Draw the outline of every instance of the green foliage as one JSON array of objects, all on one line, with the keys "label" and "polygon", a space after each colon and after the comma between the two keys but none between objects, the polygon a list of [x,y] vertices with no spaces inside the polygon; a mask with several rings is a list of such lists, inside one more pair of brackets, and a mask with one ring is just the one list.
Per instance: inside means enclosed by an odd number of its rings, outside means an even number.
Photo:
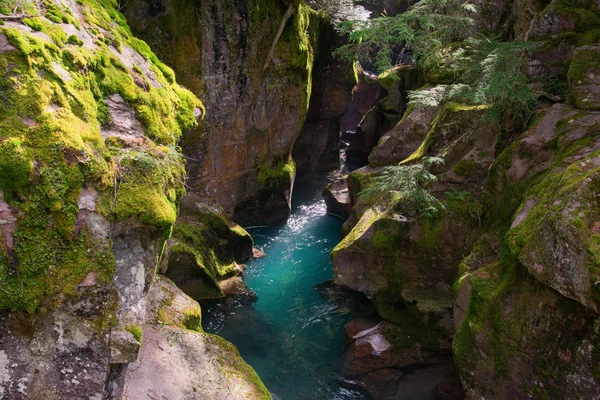
[{"label": "green foliage", "polygon": [[410,54],[415,60],[417,64],[427,70],[438,71],[443,68],[453,69],[452,50],[449,46],[453,43],[467,38],[473,27],[473,21],[471,17],[474,12],[474,7],[459,0],[422,0],[416,4],[408,11],[392,17],[381,17],[366,21],[347,21],[338,26],[343,33],[349,34],[349,43],[339,48],[336,52],[339,56],[352,60],[357,59],[361,61],[373,61],[376,67],[380,71],[386,70],[399,63],[405,55]]},{"label": "green foliage", "polygon": [[504,42],[487,38],[469,39],[466,44],[470,54],[466,61],[469,65],[461,79],[467,86],[463,94],[463,101],[473,104],[487,104],[492,105],[488,114],[493,119],[497,121],[504,121],[523,120],[530,114],[537,102],[536,97],[528,86],[527,78],[521,71],[528,47],[528,43],[516,42]]},{"label": "green foliage", "polygon": [[437,177],[428,171],[431,166],[443,163],[442,159],[434,157],[423,157],[422,162],[409,165],[403,165],[386,167],[380,175],[371,178],[368,187],[359,193],[359,199],[366,202],[383,202],[403,209],[406,213],[413,209],[418,215],[429,218],[436,218],[445,212],[445,206],[425,189],[426,185],[437,181]]},{"label": "green foliage", "polygon": [[407,12],[393,17],[376,18],[368,23],[347,22],[341,25],[342,31],[349,33],[349,43],[338,49],[336,54],[348,59],[370,62],[372,57],[377,69],[390,69],[394,64],[401,63],[410,55],[419,68],[425,71],[428,80],[435,82],[454,82],[452,85],[409,93],[412,104],[436,105],[444,101],[456,101],[474,105],[491,105],[487,117],[500,122],[509,123],[526,119],[536,104],[536,99],[522,70],[529,44],[521,42],[503,42],[495,37],[486,37],[474,31],[471,17],[476,11],[473,5],[454,0],[425,0],[418,3]]}]

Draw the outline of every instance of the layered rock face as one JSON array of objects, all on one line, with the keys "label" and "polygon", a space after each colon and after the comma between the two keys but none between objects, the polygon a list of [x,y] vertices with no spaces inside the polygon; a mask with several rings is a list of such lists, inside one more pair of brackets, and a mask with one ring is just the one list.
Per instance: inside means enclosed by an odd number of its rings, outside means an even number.
[{"label": "layered rock face", "polygon": [[[0,27],[0,294],[0,397],[10,399],[82,399],[119,398],[129,363],[136,361],[143,340],[141,326],[157,312],[153,307],[148,315],[146,297],[177,214],[178,203],[184,193],[185,165],[176,145],[183,131],[193,129],[205,111],[196,96],[176,84],[173,71],[157,59],[146,43],[132,36],[124,18],[112,3],[46,2],[43,7],[24,10],[32,16],[6,21]],[[249,379],[245,393],[258,393],[253,398],[269,398],[264,388],[238,357],[235,369],[249,374],[234,379]],[[198,305],[191,301],[173,301],[188,318],[199,323]],[[230,345],[214,340],[206,354],[217,357],[221,351],[236,359]],[[184,348],[196,345],[170,336],[164,339],[168,346]],[[178,370],[189,372],[195,365],[182,363]],[[2,9],[3,15],[14,11]],[[175,319],[177,313],[167,310]]]},{"label": "layered rock face", "polygon": [[[347,176],[348,195],[353,207],[344,229],[345,237],[332,253],[337,282],[369,295],[382,318],[399,328],[394,334],[381,328],[368,334],[372,339],[352,338],[353,354],[346,373],[363,381],[377,398],[387,398],[380,390],[397,393],[411,368],[433,352],[441,356],[452,350],[467,398],[596,398],[599,382],[597,370],[598,348],[598,185],[598,105],[596,100],[597,54],[600,11],[596,2],[569,3],[557,0],[543,5],[524,2],[479,2],[482,29],[503,30],[509,37],[532,42],[525,69],[539,102],[537,110],[524,127],[498,126],[490,121],[485,108],[449,103],[409,106],[400,122],[387,132],[369,155],[370,165]],[[427,168],[439,178],[426,188],[447,210],[433,219],[417,209],[401,207],[363,195],[387,166],[400,164],[407,175],[432,155],[445,161]],[[357,357],[367,357],[374,368],[357,369]],[[419,90],[444,93],[447,85],[430,85]],[[378,351],[383,339],[391,346],[384,351]],[[382,364],[388,375],[377,375]]]},{"label": "layered rock face", "polygon": [[[248,2],[227,2],[216,0],[200,4],[188,2],[134,0],[127,4],[126,15],[133,30],[150,43],[161,59],[174,67],[179,81],[202,98],[208,111],[206,118],[199,128],[183,137],[182,144],[184,153],[188,156],[189,183],[195,193],[207,202],[217,201],[232,219],[243,226],[257,222],[262,224],[281,223],[287,219],[296,166],[290,157],[293,143],[302,129],[308,108],[312,85],[311,81],[319,30],[326,18],[304,5],[293,6],[274,0],[259,0]],[[280,25],[283,30],[278,38]]]}]

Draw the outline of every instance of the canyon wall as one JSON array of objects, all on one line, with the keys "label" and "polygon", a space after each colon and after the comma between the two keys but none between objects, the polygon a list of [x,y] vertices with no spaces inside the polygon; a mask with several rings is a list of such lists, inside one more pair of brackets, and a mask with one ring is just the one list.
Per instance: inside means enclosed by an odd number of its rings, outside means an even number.
[{"label": "canyon wall", "polygon": [[[199,306],[162,278],[155,280],[156,271],[177,216],[179,202],[185,191],[185,163],[177,144],[183,132],[194,130],[204,115],[204,107],[196,96],[176,83],[173,71],[159,60],[146,43],[133,36],[117,3],[67,0],[54,2],[46,1],[40,9],[31,4],[23,12],[30,17],[2,18],[0,29],[0,307],[0,398],[14,399],[119,398],[133,390],[148,364],[153,371],[162,368],[161,380],[169,381],[177,374],[187,374],[207,397],[222,397],[221,386],[225,385],[248,398],[270,398],[268,391],[231,345],[218,338],[201,333]],[[197,364],[189,359],[189,349],[203,349],[203,362],[226,355],[229,365],[214,365],[210,373],[222,380],[223,385],[214,385],[192,376]],[[154,295],[147,301],[148,290],[158,284],[161,295],[168,291],[173,296],[160,307]],[[172,360],[180,360],[176,370],[170,368],[160,349],[170,348]],[[132,377],[128,366],[136,361],[142,365]],[[4,15],[14,12],[3,8]]]},{"label": "canyon wall", "polygon": [[[374,303],[385,323],[363,337],[359,331],[370,326],[357,322],[347,328],[352,345],[347,368],[348,377],[361,380],[378,399],[400,391],[409,382],[448,362],[438,358],[452,352],[467,399],[541,398],[596,398],[600,382],[598,375],[598,258],[600,234],[598,229],[599,101],[597,96],[600,13],[598,2],[553,0],[543,4],[524,1],[478,2],[480,30],[495,31],[509,40],[528,40],[531,44],[524,69],[538,103],[534,115],[521,126],[501,126],[487,118],[487,107],[448,102],[410,105],[399,122],[385,133],[369,156],[370,165],[355,171],[337,184],[340,193],[347,187],[352,207],[342,242],[331,252],[337,283],[366,294]],[[405,177],[422,167],[437,176],[418,196],[433,195],[444,207],[444,212],[432,215],[415,207],[398,206],[391,191],[387,201],[364,195],[386,166],[399,164],[405,167]],[[447,380],[452,374],[442,372],[429,379],[435,394],[457,392]],[[422,91],[443,93],[452,80],[440,82],[427,77]],[[426,165],[428,157],[442,158],[443,164]],[[368,359],[369,367],[355,368],[359,358]],[[390,345],[384,353],[379,351],[382,336]],[[402,79],[397,96],[404,96]]]},{"label": "canyon wall", "polygon": [[[125,13],[132,29],[149,43],[163,61],[174,68],[179,81],[203,99],[208,114],[198,128],[184,135],[181,144],[188,161],[188,183],[192,192],[203,202],[220,204],[228,216],[243,226],[259,223],[263,225],[285,222],[289,214],[291,194],[296,168],[291,156],[292,146],[302,130],[311,97],[313,64],[316,58],[320,28],[327,24],[327,17],[302,4],[295,5],[273,0],[262,0],[229,2],[217,0],[199,3],[191,1],[155,1],[136,0],[128,2]],[[277,32],[283,22],[283,30],[278,40]]]}]

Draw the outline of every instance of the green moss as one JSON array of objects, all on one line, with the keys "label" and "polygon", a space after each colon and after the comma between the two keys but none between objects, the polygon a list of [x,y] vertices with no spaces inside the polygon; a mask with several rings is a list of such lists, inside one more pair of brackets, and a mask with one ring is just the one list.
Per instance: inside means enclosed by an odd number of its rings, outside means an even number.
[{"label": "green moss", "polygon": [[23,146],[22,139],[16,138],[8,138],[0,143],[0,186],[5,192],[5,196],[11,198],[13,192],[28,186],[33,172],[34,160],[30,149]]},{"label": "green moss", "polygon": [[174,225],[173,234],[174,245],[170,249],[169,263],[175,263],[166,273],[169,278],[171,273],[177,274],[177,267],[185,264],[191,275],[204,277],[205,284],[202,289],[202,293],[195,293],[193,298],[213,298],[222,296],[218,282],[237,275],[239,271],[235,262],[241,262],[251,254],[253,242],[249,234],[242,228],[229,221],[226,216],[218,211],[208,208],[192,209],[186,208],[182,211],[183,215]]},{"label": "green moss", "polygon": [[137,342],[141,344],[143,339],[143,332],[142,327],[138,324],[130,324],[123,327],[128,332],[132,334]]},{"label": "green moss", "polygon": [[67,43],[70,44],[81,46],[83,45],[83,42],[76,36],[78,35],[70,35],[67,40]]},{"label": "green moss", "polygon": [[468,159],[463,159],[456,164],[453,169],[456,174],[461,177],[465,178],[469,178],[473,176],[473,174],[477,172],[478,166],[476,162],[472,160]]},{"label": "green moss", "polygon": [[459,191],[453,188],[453,190],[444,192],[445,198],[444,203],[448,212],[453,216],[462,220],[469,220],[473,219],[480,222],[483,214],[483,207],[476,199],[472,197],[471,193],[467,191]]},{"label": "green moss", "polygon": [[[196,125],[193,110],[201,104],[191,93],[159,76],[162,88],[151,87],[147,90],[136,86],[131,71],[120,62],[104,44],[94,51],[81,46],[65,46],[65,42],[75,43],[74,38],[68,39],[59,23],[79,24],[68,9],[45,1],[46,18],[27,18],[22,22],[52,38],[51,43],[14,28],[0,27],[0,31],[18,51],[0,54],[0,132],[0,189],[19,219],[12,248],[3,248],[0,254],[0,309],[35,311],[41,301],[57,306],[68,297],[77,295],[77,285],[92,271],[102,283],[112,282],[115,264],[110,242],[91,239],[85,227],[76,226],[79,195],[84,187],[94,188],[99,193],[98,210],[112,221],[133,217],[160,229],[166,238],[175,219],[178,199],[183,195],[183,162],[174,145],[183,130]],[[141,117],[148,136],[133,149],[129,144],[108,149],[101,135],[101,124],[109,121],[110,115],[103,98],[118,93]],[[100,23],[107,36],[131,45],[131,37],[114,2],[82,1],[82,12],[93,17],[85,28],[91,35]],[[63,77],[57,66],[70,72],[68,77]],[[159,68],[151,63],[150,68]]]},{"label": "green moss", "polygon": [[381,230],[377,230],[374,236],[373,241],[373,247],[376,249],[394,249],[396,242],[393,236],[387,234]]},{"label": "green moss", "polygon": [[35,31],[40,31],[44,33],[50,37],[54,44],[60,47],[64,46],[67,39],[66,35],[64,31],[61,27],[51,23],[45,20],[38,17],[31,18],[24,18],[23,22],[30,27]]},{"label": "green moss", "polygon": [[263,188],[274,190],[281,187],[288,187],[291,182],[293,182],[295,176],[296,170],[295,162],[291,157],[284,161],[280,159],[278,160],[274,160],[272,164],[268,165],[264,160],[265,156],[264,155],[257,157],[256,166],[256,175],[259,182]]},{"label": "green moss", "polygon": [[193,308],[191,309],[183,310],[184,318],[183,322],[183,326],[187,329],[202,332],[201,319],[201,313],[199,308]]},{"label": "green moss", "polygon": [[600,69],[600,61],[598,58],[598,52],[593,49],[581,48],[577,50],[577,55],[571,63],[568,74],[569,79],[577,82],[588,83],[588,74],[591,70]]}]

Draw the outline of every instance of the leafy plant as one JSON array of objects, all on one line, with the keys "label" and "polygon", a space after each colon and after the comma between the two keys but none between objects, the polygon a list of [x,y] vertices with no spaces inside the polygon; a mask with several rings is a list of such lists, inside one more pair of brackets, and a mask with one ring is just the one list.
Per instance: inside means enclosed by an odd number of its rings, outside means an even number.
[{"label": "leafy plant", "polygon": [[361,61],[373,61],[377,70],[382,71],[386,70],[408,58],[413,60],[420,66],[428,70],[436,70],[442,67],[448,67],[452,65],[449,57],[453,54],[448,46],[453,43],[467,38],[472,31],[474,25],[471,17],[474,10],[473,6],[458,0],[422,0],[406,12],[392,17],[380,17],[367,21],[347,21],[338,25],[341,32],[349,35],[348,43],[340,47],[336,52],[339,57],[350,59],[357,59]]},{"label": "leafy plant", "polygon": [[442,164],[444,159],[434,157],[424,157],[420,163],[409,165],[402,165],[386,167],[379,176],[371,177],[369,187],[359,193],[359,199],[368,202],[384,202],[395,208],[402,208],[406,213],[413,209],[418,215],[429,218],[436,218],[446,211],[445,206],[425,189],[427,185],[437,181],[437,177],[428,171],[431,166]]},{"label": "leafy plant", "polygon": [[529,44],[525,42],[504,42],[496,37],[487,37],[476,32],[472,17],[477,12],[474,6],[455,0],[421,0],[407,12],[393,17],[380,17],[367,22],[353,21],[340,24],[340,29],[349,35],[348,43],[337,49],[336,54],[342,58],[355,59],[368,64],[373,62],[376,70],[385,70],[398,63],[414,63],[426,73],[430,81],[454,83],[409,93],[411,102],[430,106],[451,100],[476,105],[490,105],[488,118],[508,124],[525,119],[536,104],[535,96],[527,84],[528,80],[522,71]]}]

